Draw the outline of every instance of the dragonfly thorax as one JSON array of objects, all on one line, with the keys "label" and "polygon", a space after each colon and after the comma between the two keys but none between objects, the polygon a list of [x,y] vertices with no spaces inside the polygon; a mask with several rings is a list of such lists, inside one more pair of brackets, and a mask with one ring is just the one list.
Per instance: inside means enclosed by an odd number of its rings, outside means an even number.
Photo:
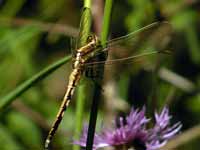
[{"label": "dragonfly thorax", "polygon": [[73,68],[80,68],[84,65],[85,61],[84,57],[83,59],[82,56],[79,54],[81,53],[77,53],[75,58],[73,62]]},{"label": "dragonfly thorax", "polygon": [[87,42],[88,44],[91,43],[91,46],[95,47],[99,47],[97,46],[101,45],[101,43],[99,39],[96,35],[91,35],[89,36],[88,37]]},{"label": "dragonfly thorax", "polygon": [[77,55],[83,56],[87,56],[86,55],[91,53],[92,52],[97,48],[100,46],[101,46],[101,42],[100,41],[96,35],[93,35],[89,36],[87,40],[87,44],[78,49],[77,50]]}]

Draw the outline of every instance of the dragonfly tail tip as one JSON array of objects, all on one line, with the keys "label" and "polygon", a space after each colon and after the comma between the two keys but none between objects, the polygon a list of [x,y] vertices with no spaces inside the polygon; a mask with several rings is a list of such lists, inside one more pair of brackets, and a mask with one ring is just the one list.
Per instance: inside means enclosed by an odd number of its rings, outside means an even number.
[{"label": "dragonfly tail tip", "polygon": [[50,140],[48,138],[45,142],[45,150],[49,150],[49,148]]}]

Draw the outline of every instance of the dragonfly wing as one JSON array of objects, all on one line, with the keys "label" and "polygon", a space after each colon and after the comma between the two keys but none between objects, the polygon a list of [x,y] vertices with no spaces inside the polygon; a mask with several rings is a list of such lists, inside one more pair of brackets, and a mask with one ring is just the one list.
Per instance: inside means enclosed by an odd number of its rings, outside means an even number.
[{"label": "dragonfly wing", "polygon": [[172,32],[172,28],[170,24],[166,22],[155,22],[136,31],[124,36],[111,40],[107,42],[107,49],[104,51],[108,51],[108,53],[113,55],[117,58],[129,57],[129,56],[140,53],[140,52],[148,50],[154,50],[159,51],[163,49],[166,45]]},{"label": "dragonfly wing", "polygon": [[[166,22],[155,22],[153,23],[148,25],[141,28],[140,29],[130,33],[124,36],[123,36],[110,40],[106,43],[107,45],[107,47],[112,47],[114,45],[118,45],[131,44],[128,42],[135,41],[137,38],[138,40],[138,37],[142,38],[146,37],[146,38],[153,34],[153,33],[159,29],[164,27],[168,34],[172,29],[172,27],[170,23]],[[162,33],[164,33],[163,31]]]},{"label": "dragonfly wing", "polygon": [[106,43],[107,47],[102,50],[100,50],[94,55],[99,55],[103,53],[101,52],[108,53],[108,57],[107,61],[94,62],[86,63],[86,66],[90,67],[91,66],[103,64],[108,65],[118,62],[124,62],[124,63],[137,60],[140,58],[146,57],[146,56],[158,53],[160,52],[167,53],[166,45],[167,45],[170,39],[170,36],[173,30],[171,24],[170,24],[166,22],[155,22],[127,35],[117,38],[111,40]]}]

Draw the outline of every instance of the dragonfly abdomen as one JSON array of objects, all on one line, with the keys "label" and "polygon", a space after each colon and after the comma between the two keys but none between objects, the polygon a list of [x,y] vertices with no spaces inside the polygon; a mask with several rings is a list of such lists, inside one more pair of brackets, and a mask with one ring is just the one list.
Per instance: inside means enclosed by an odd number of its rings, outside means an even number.
[{"label": "dragonfly abdomen", "polygon": [[[82,73],[82,69],[80,68],[77,68],[73,69],[73,70],[69,77],[69,82],[67,88],[67,90],[64,97],[64,100],[66,100],[66,106],[70,105],[68,104],[70,100],[71,100],[74,93],[75,88],[77,85],[81,77]],[[65,101],[62,102],[65,103]]]},{"label": "dragonfly abdomen", "polygon": [[59,110],[57,114],[56,119],[53,124],[51,130],[50,130],[47,138],[45,144],[45,148],[48,149],[50,141],[51,141],[60,123],[61,122],[64,115],[64,113],[70,102],[72,98],[75,88],[77,85],[79,81],[82,74],[82,68],[80,67],[76,68],[75,67],[69,77],[69,82],[67,88],[67,90],[64,96],[63,101]]}]

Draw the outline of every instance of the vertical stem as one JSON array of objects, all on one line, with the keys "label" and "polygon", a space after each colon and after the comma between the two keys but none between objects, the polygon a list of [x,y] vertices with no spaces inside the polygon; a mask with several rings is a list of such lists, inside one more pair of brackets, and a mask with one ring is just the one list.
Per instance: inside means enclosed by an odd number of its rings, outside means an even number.
[{"label": "vertical stem", "polygon": [[[98,79],[95,80],[97,84],[95,85],[94,89],[94,93],[91,110],[90,117],[88,133],[87,137],[86,150],[92,150],[93,148],[93,143],[94,135],[96,124],[98,109],[99,102],[101,93],[101,84],[104,72],[104,68],[102,66],[101,69],[101,75],[100,73]],[[112,0],[106,0],[104,14],[103,22],[103,26],[101,36],[101,40],[103,47],[104,47],[107,40],[111,15],[112,5]],[[105,54],[101,54],[103,55],[96,59],[106,59],[105,56]]]},{"label": "vertical stem", "polygon": [[103,23],[102,27],[101,40],[103,46],[105,46],[106,40],[107,42],[108,34],[109,30],[110,22],[112,7],[113,0],[106,0],[105,4],[104,13]]},{"label": "vertical stem", "polygon": [[101,94],[100,93],[100,88],[99,90],[98,86],[94,85],[94,92],[92,104],[90,115],[90,117],[88,131],[87,137],[86,150],[92,150],[93,148],[94,132],[95,134],[96,123],[98,110],[98,106],[100,98],[99,98]]},{"label": "vertical stem", "polygon": [[[75,119],[76,117],[75,126],[74,137],[75,139],[79,139],[80,138],[79,136],[82,129],[83,120],[84,104],[86,100],[86,97],[84,92],[86,88],[85,86],[87,86],[84,83],[80,85],[77,88],[77,101],[76,106]],[[78,150],[81,148],[77,145],[73,145],[73,150]]]},{"label": "vertical stem", "polygon": [[[84,80],[80,81],[83,82],[77,88],[77,101],[75,118],[76,118],[74,138],[77,139],[78,139],[82,128],[83,120],[84,104],[86,100],[87,94],[84,93],[87,93],[87,82]],[[82,46],[86,44],[87,38],[89,36],[90,32],[92,16],[91,15],[91,0],[84,0],[84,5],[83,9],[80,23],[80,27],[79,36],[76,45],[77,48]],[[78,150],[80,149],[79,146],[75,145],[73,145],[73,150]]]},{"label": "vertical stem", "polygon": [[84,0],[84,8],[90,8],[91,10],[91,0]]}]

